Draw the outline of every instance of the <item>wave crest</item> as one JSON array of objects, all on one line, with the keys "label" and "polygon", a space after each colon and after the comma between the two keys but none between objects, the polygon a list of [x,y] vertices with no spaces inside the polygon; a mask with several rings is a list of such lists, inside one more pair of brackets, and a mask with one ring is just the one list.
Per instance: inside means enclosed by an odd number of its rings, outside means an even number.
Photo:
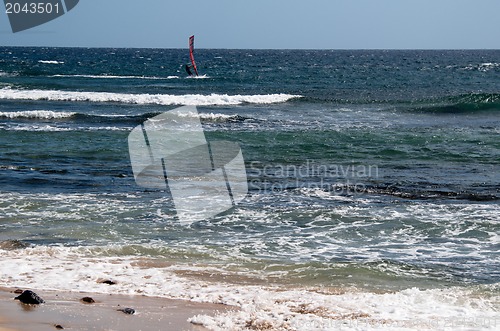
[{"label": "wave crest", "polygon": [[[430,100],[423,100],[413,104],[413,110],[420,112],[439,113],[471,113],[481,111],[500,111],[500,94],[492,93],[469,93],[466,94],[441,98]],[[421,105],[417,104],[421,103]]]},{"label": "wave crest", "polygon": [[80,74],[70,75],[56,74],[49,77],[60,78],[78,78],[101,79],[133,79],[156,80],[161,80],[178,79],[181,77],[177,76],[169,76],[165,77],[151,76],[137,76],[123,75],[125,76],[117,75],[94,75]]},{"label": "wave crest", "polygon": [[63,61],[49,60],[39,60],[38,63],[47,64],[64,64],[64,62]]},{"label": "wave crest", "polygon": [[281,103],[301,96],[297,95],[283,94],[243,95],[239,95],[217,94],[213,93],[209,95],[195,94],[176,95],[164,94],[133,94],[102,92],[86,92],[51,90],[41,90],[37,89],[29,90],[12,89],[7,87],[0,90],[0,99],[21,100],[71,101],[105,103],[110,102],[130,104],[182,105],[204,106],[215,105],[237,105],[245,103],[262,104]]},{"label": "wave crest", "polygon": [[32,119],[58,119],[67,118],[71,117],[77,113],[71,112],[59,112],[44,110],[32,110],[34,111],[29,111],[7,112],[0,112],[0,118],[4,118],[13,119],[17,118]]}]

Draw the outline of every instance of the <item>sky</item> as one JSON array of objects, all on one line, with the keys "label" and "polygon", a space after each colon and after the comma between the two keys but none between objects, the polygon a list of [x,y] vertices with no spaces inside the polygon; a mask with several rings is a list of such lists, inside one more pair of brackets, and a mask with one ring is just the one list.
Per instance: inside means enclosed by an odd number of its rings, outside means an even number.
[{"label": "sky", "polygon": [[0,4],[0,46],[120,47],[143,48],[186,48],[189,35],[196,34],[196,48],[261,49],[500,49],[500,0],[245,0],[192,0],[188,1],[158,0],[81,0],[75,8],[57,19],[23,32],[12,33],[4,7]]}]

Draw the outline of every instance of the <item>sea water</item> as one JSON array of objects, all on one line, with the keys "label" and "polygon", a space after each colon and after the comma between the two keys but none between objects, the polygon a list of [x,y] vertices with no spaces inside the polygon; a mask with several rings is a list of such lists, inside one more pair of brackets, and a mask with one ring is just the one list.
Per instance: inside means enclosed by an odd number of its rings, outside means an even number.
[{"label": "sea water", "polygon": [[[476,51],[197,50],[199,77],[187,77],[182,66],[188,61],[187,50],[163,49],[5,48],[0,50],[0,282],[1,286],[149,295],[234,305],[241,310],[215,317],[197,316],[191,320],[216,330],[264,328],[280,330],[350,330],[407,329],[492,330],[500,328],[500,51]],[[128,134],[145,120],[183,105],[196,106],[199,113],[185,115],[200,118],[207,141],[228,140],[239,144],[245,161],[249,194],[236,207],[208,219],[185,226],[179,224],[170,191],[141,188],[134,180],[127,141]],[[113,287],[99,282],[105,278],[118,282]]]}]

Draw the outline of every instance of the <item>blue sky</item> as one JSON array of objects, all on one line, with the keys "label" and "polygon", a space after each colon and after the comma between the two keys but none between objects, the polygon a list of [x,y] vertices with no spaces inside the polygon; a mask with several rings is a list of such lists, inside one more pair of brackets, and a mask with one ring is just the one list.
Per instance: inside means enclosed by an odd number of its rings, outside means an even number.
[{"label": "blue sky", "polygon": [[198,48],[358,49],[500,49],[500,0],[268,0],[195,0],[185,1],[157,0],[80,0],[79,4],[71,11],[62,17],[30,30],[13,34],[3,7],[0,16],[0,46],[140,47],[169,48],[186,48],[188,35],[195,34]]}]

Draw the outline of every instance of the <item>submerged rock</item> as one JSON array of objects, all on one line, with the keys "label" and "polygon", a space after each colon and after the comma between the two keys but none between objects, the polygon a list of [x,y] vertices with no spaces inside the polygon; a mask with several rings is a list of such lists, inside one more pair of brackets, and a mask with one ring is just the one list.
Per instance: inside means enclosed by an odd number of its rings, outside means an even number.
[{"label": "submerged rock", "polygon": [[135,310],[131,308],[124,308],[122,309],[118,309],[118,311],[120,311],[126,314],[132,315],[135,314]]},{"label": "submerged rock", "polygon": [[22,292],[22,294],[14,298],[15,300],[19,300],[21,302],[25,304],[41,304],[45,302],[45,301],[34,292],[29,290],[26,290]]}]

